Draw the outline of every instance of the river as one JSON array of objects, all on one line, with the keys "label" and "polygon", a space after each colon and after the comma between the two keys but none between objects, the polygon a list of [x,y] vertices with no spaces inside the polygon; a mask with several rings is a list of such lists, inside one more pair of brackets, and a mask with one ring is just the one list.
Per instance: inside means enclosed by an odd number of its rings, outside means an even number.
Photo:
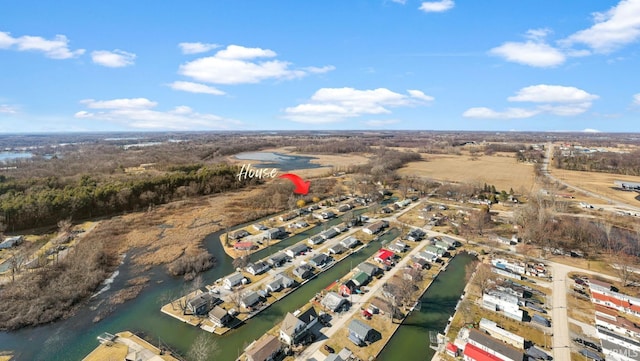
[{"label": "river", "polygon": [[429,332],[442,333],[447,325],[449,317],[454,313],[456,305],[464,289],[466,283],[464,282],[466,265],[475,260],[475,256],[465,253],[460,253],[453,258],[445,271],[441,272],[421,298],[421,308],[412,312],[406,319],[383,350],[377,359],[385,361],[398,359],[400,354],[403,361],[422,361],[431,360],[435,351],[429,347]]}]

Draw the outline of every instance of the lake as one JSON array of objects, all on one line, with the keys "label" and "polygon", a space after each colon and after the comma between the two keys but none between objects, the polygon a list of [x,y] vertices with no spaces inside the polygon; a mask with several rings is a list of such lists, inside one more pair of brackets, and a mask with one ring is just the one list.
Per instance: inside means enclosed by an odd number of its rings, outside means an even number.
[{"label": "lake", "polygon": [[1,152],[0,153],[0,162],[10,161],[16,159],[25,158],[29,158],[33,157],[33,154],[28,152],[17,152],[3,151]]},{"label": "lake", "polygon": [[281,171],[288,171],[298,169],[309,169],[322,167],[321,165],[313,163],[311,161],[318,158],[309,156],[289,155],[272,152],[246,152],[235,155],[235,158],[241,160],[256,161],[262,163],[260,164],[251,165],[256,168],[277,168]]}]

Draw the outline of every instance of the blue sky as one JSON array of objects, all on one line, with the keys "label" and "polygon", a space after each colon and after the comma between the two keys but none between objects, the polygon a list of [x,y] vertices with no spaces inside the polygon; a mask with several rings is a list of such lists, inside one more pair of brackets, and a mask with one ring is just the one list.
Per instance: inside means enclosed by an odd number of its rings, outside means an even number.
[{"label": "blue sky", "polygon": [[149,1],[49,2],[23,0],[3,3],[0,15],[0,133],[82,131],[370,129],[585,131],[640,132],[640,0],[604,1],[510,0],[468,0],[414,1],[410,0],[226,1],[153,2]]}]

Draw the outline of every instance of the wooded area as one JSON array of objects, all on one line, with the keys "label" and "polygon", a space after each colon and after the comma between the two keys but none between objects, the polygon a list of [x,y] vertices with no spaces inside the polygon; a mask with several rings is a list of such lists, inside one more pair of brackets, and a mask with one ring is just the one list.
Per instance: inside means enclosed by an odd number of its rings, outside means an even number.
[{"label": "wooded area", "polygon": [[601,172],[635,176],[640,176],[640,150],[626,153],[616,152],[602,152],[583,154],[563,155],[558,151],[554,156],[554,166],[558,168],[569,170]]}]

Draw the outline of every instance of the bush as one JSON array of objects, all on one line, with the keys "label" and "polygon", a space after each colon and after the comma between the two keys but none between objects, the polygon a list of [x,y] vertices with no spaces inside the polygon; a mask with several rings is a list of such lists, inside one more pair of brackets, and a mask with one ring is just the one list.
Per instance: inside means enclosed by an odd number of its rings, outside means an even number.
[{"label": "bush", "polygon": [[215,265],[215,258],[207,252],[190,255],[182,255],[168,265],[168,272],[174,276],[184,276],[184,280],[191,280],[199,273],[209,269]]}]

